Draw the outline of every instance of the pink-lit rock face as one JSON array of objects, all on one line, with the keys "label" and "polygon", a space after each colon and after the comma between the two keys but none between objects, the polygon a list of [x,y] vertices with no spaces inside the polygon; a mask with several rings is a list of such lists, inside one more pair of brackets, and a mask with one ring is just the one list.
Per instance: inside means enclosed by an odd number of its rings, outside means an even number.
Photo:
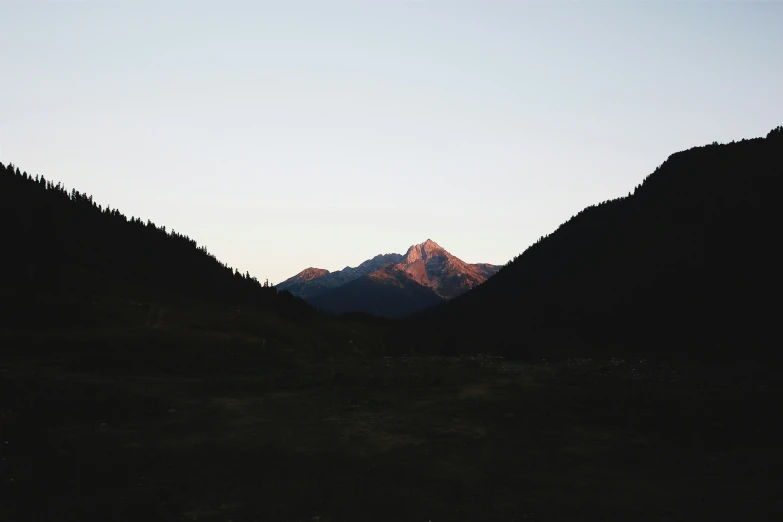
[{"label": "pink-lit rock face", "polygon": [[404,256],[404,260],[396,265],[395,269],[405,273],[409,278],[423,286],[431,288],[442,298],[449,299],[457,296],[479,285],[498,270],[499,266],[484,263],[478,264],[468,264],[451,254],[432,240],[428,239],[423,243],[411,246]]},{"label": "pink-lit rock face", "polygon": [[311,298],[364,276],[369,276],[378,280],[400,280],[395,272],[400,272],[404,277],[421,285],[430,288],[441,298],[448,299],[455,297],[475,287],[497,272],[500,266],[484,263],[468,264],[451,254],[431,239],[411,246],[404,255],[396,254],[387,254],[379,255],[362,263],[356,267],[349,267],[333,272],[323,269],[310,267],[276,286],[280,289],[285,290],[306,299]]},{"label": "pink-lit rock face", "polygon": [[301,282],[305,282],[313,280],[322,276],[329,273],[329,270],[311,267],[304,270],[295,276],[294,277]]},{"label": "pink-lit rock face", "polygon": [[404,311],[415,311],[443,300],[455,297],[479,285],[496,272],[501,267],[489,264],[468,264],[451,254],[429,238],[422,243],[411,246],[404,254],[385,254],[376,256],[355,267],[347,267],[342,270],[331,272],[321,269],[309,268],[278,285],[279,289],[286,290],[326,309],[337,311],[359,310],[382,315],[390,312],[376,303],[383,300],[396,302],[395,315],[402,315]]}]

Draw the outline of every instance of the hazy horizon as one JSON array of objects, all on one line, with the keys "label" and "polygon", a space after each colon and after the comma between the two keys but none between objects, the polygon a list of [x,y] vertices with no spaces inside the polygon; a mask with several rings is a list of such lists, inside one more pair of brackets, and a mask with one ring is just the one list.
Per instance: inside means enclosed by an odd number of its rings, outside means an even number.
[{"label": "hazy horizon", "polygon": [[410,246],[430,238],[465,262],[503,264],[588,205],[627,194],[673,152],[700,145],[762,136],[783,121],[780,87],[783,83],[783,3],[721,2],[379,2],[291,3],[79,2],[0,2],[0,69],[4,78],[0,107],[0,160],[92,195],[99,203],[190,236],[225,263],[277,284],[309,266],[335,271],[383,253],[403,253]]}]

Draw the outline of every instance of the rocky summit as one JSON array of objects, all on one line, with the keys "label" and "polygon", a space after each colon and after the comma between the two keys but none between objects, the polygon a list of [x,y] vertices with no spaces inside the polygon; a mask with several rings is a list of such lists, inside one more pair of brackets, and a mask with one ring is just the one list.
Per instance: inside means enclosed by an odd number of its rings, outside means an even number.
[{"label": "rocky summit", "polygon": [[431,288],[436,294],[445,299],[451,299],[477,286],[499,270],[499,266],[485,263],[477,264],[468,264],[451,254],[432,240],[428,239],[423,243],[411,246],[406,253],[403,261],[397,264],[395,268],[407,274],[409,278],[424,286]]},{"label": "rocky summit", "polygon": [[[400,316],[420,310],[439,301],[453,298],[479,285],[499,270],[499,266],[486,263],[469,264],[452,255],[430,238],[424,242],[413,245],[403,254],[382,254],[365,261],[356,267],[349,267],[333,272],[323,269],[309,268],[281,283],[277,287],[310,301],[318,307],[335,311],[362,311],[376,314]],[[395,304],[393,314],[390,308],[377,304],[393,300]],[[371,308],[365,303],[374,303]]]}]

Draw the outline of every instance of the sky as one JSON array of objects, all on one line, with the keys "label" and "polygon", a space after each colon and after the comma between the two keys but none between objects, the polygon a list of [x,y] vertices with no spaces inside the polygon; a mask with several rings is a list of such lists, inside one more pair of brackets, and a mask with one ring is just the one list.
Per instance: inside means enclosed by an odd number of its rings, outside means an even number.
[{"label": "sky", "polygon": [[275,284],[309,266],[338,270],[382,253],[399,252],[430,238],[466,262],[505,263],[588,205],[627,194],[672,153],[698,145],[762,136],[783,121],[783,2],[657,1],[424,1],[305,2],[71,1],[45,2],[0,0],[0,160],[92,195],[97,202],[190,236],[227,264]]}]

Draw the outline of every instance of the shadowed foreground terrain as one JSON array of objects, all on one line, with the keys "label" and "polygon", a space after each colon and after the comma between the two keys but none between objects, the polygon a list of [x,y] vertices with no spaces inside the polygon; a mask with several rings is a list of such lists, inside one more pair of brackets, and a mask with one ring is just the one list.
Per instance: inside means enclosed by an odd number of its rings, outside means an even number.
[{"label": "shadowed foreground terrain", "polygon": [[381,326],[331,321],[311,325],[307,332],[253,310],[182,303],[165,305],[105,299],[89,303],[103,315],[122,318],[109,326],[46,332],[4,331],[0,340],[0,406],[9,413],[2,465],[2,520],[260,520],[310,521],[423,520],[760,520],[783,515],[783,452],[781,427],[772,421],[783,398],[783,389],[769,382],[721,378],[719,370],[698,374],[632,361],[572,360],[554,365],[513,363],[482,356],[386,358],[380,355]]}]

